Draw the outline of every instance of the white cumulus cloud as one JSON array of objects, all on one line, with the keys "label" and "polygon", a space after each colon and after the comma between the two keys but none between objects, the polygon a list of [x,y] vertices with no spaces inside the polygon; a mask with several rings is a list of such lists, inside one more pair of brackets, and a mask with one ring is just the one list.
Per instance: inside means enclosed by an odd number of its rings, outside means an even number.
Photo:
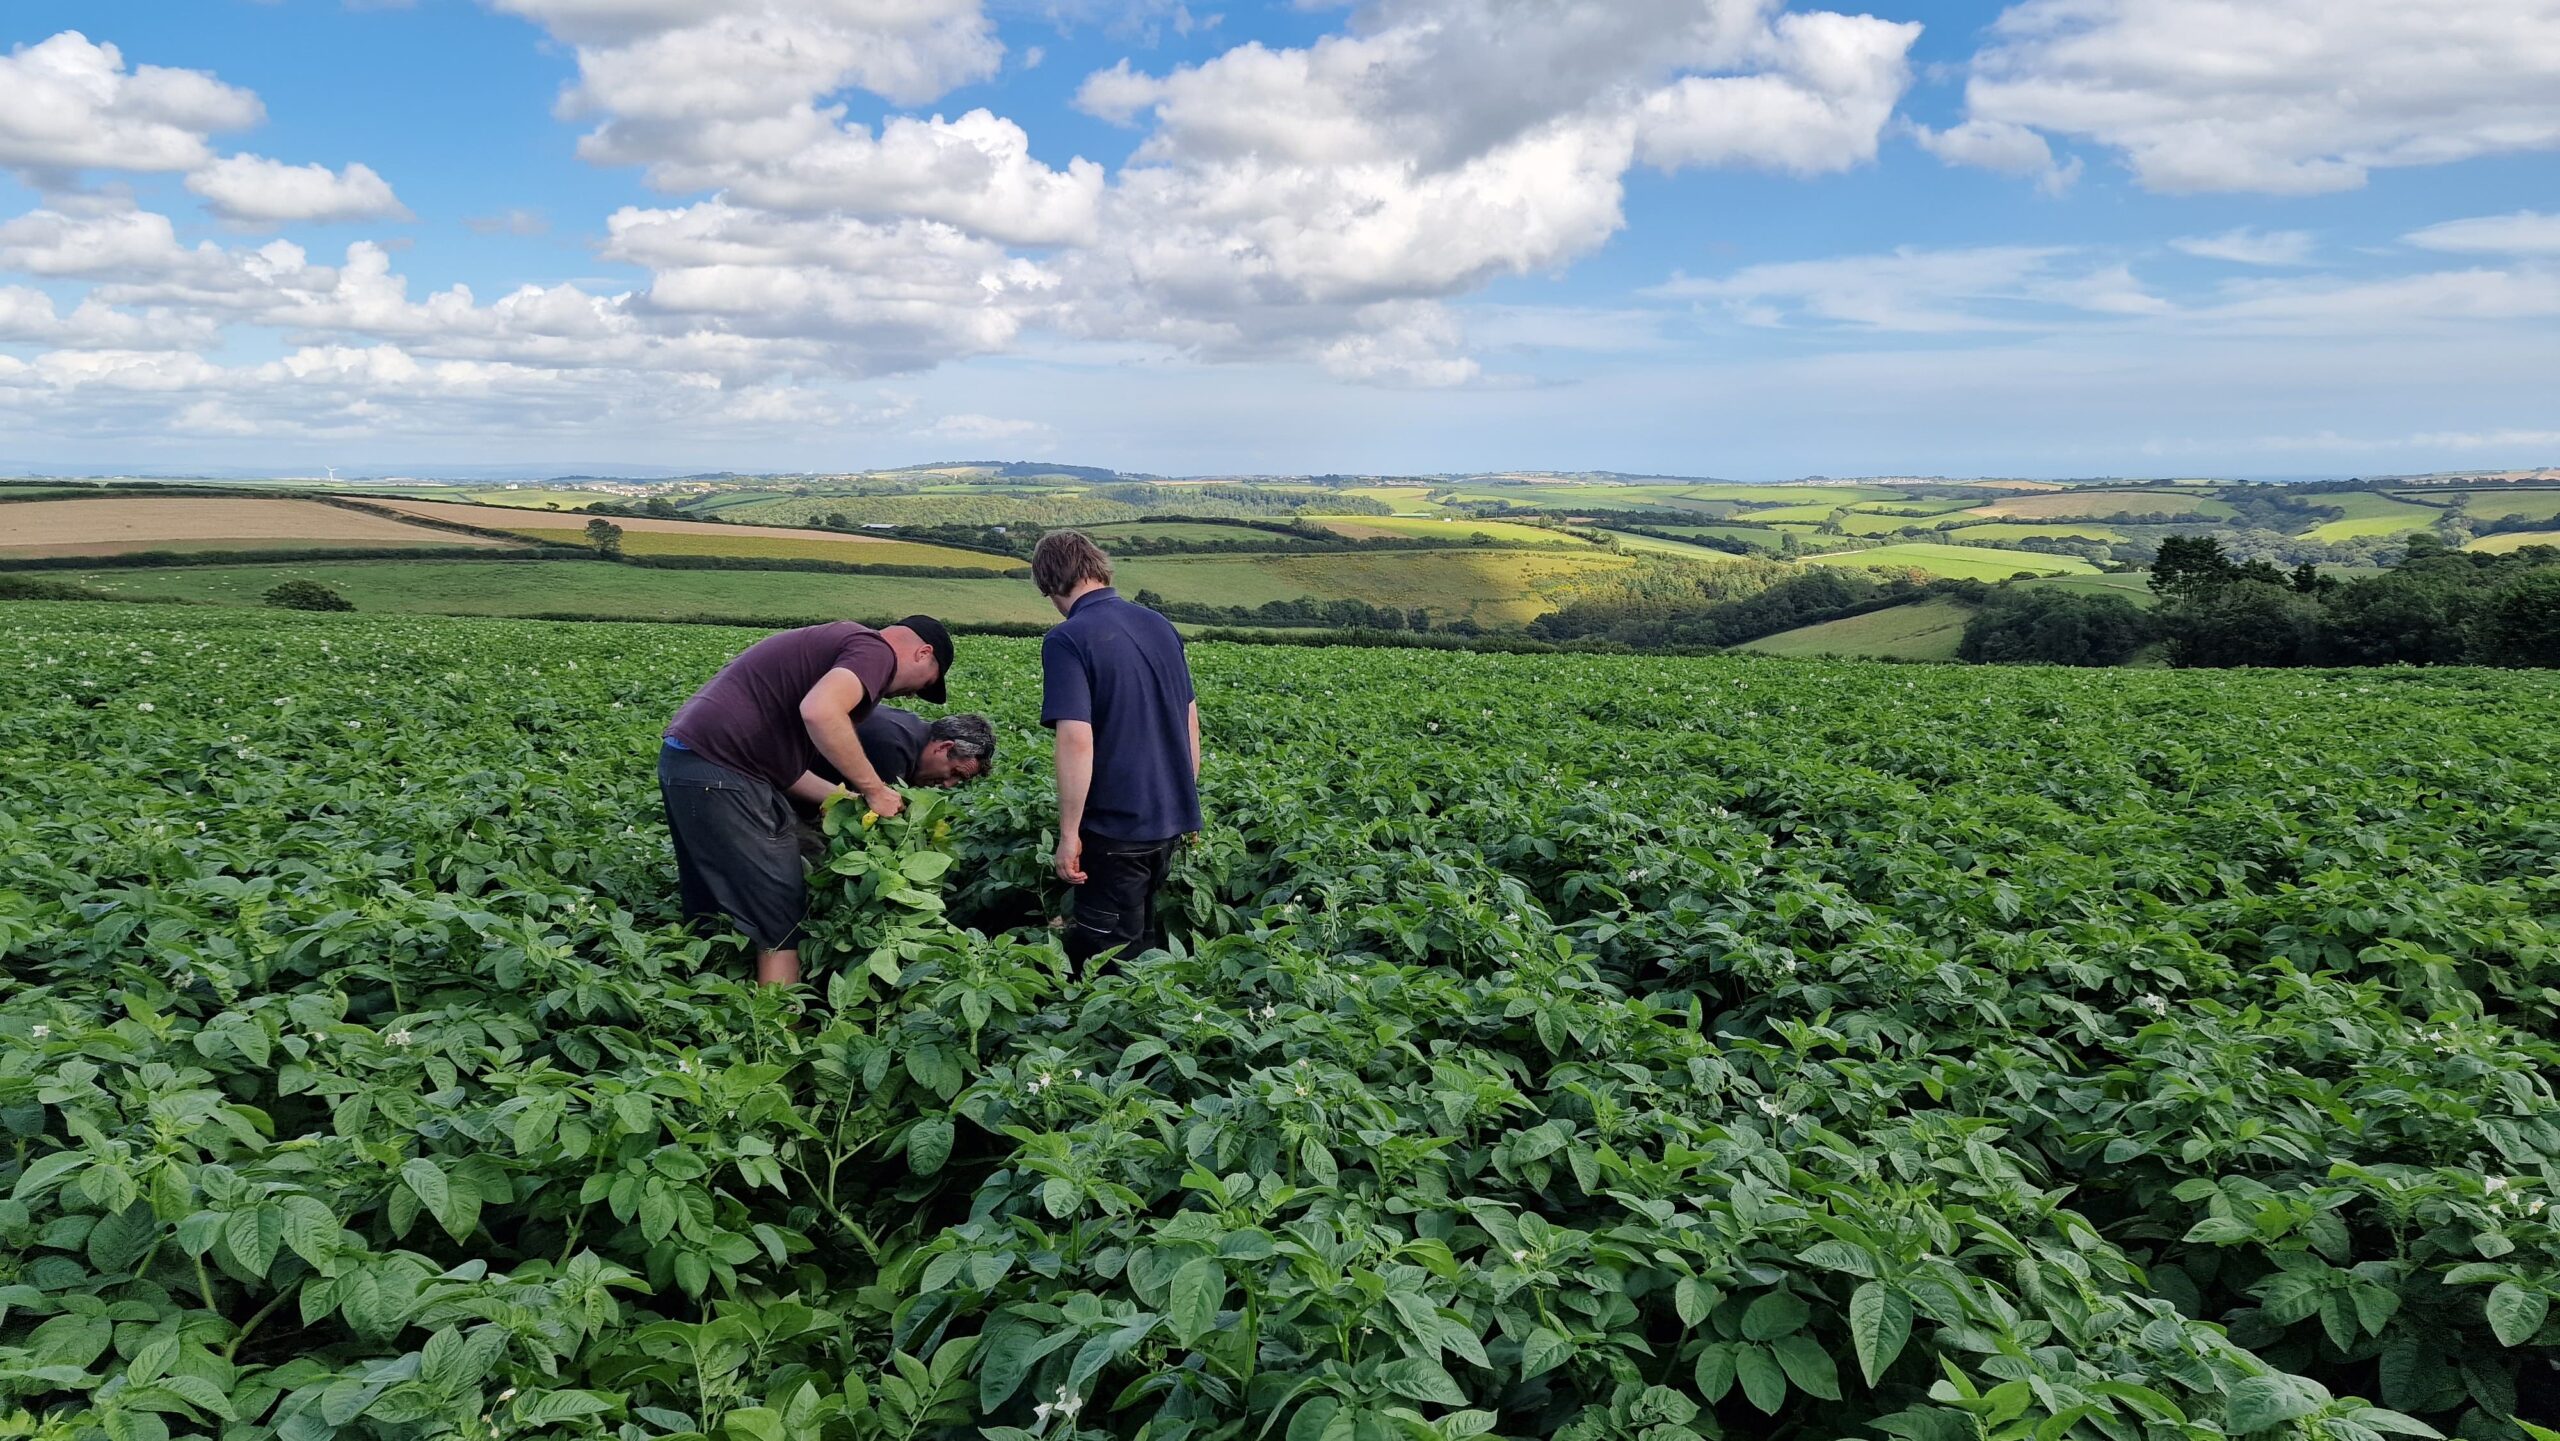
[{"label": "white cumulus cloud", "polygon": [[209,134],[250,128],[263,120],[263,109],[255,94],[223,83],[207,72],[147,65],[128,66],[117,46],[93,42],[77,31],[64,31],[36,44],[19,46],[0,60],[0,168],[14,169],[50,187],[88,169],[161,172],[190,171],[210,161]]},{"label": "white cumulus cloud", "polygon": [[497,0],[499,8],[531,18],[576,47],[581,78],[563,98],[565,109],[645,120],[690,121],[763,117],[850,85],[902,104],[926,103],[957,85],[994,74],[1003,52],[976,0],[553,0]]},{"label": "white cumulus cloud", "polygon": [[1090,242],[1105,178],[1101,166],[1079,158],[1057,171],[1032,158],[1028,136],[1018,124],[980,108],[950,120],[891,116],[878,131],[844,123],[842,106],[821,110],[802,102],[773,117],[679,125],[608,125],[586,140],[581,152],[598,163],[642,165],[653,188],[672,193],[718,191],[730,203],[801,214],[836,211],[860,217],[937,219],[1010,244],[1041,245]]},{"label": "white cumulus cloud", "polygon": [[1922,148],[1947,164],[1987,169],[2014,176],[2034,179],[2050,194],[2067,190],[2082,171],[2078,157],[2058,162],[2046,138],[2025,126],[1976,118],[1940,131],[1913,125],[1912,136]]},{"label": "white cumulus cloud", "polygon": [[355,162],[336,172],[321,164],[293,165],[260,156],[241,154],[220,159],[187,176],[186,188],[204,197],[218,216],[231,221],[250,224],[282,222],[310,223],[412,218],[386,181],[369,167]]},{"label": "white cumulus cloud", "polygon": [[2553,0],[2022,0],[1999,15],[1989,44],[1973,58],[1966,90],[1968,122],[2083,140],[2116,151],[2144,187],[2163,192],[2245,191],[2304,194],[2358,188],[2373,168],[2433,164],[2560,145],[2560,4]]}]

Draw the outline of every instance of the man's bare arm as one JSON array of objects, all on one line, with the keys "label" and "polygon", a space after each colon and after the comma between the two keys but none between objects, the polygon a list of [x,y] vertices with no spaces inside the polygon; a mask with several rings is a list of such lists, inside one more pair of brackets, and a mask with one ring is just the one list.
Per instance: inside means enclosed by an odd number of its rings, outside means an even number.
[{"label": "man's bare arm", "polygon": [[847,780],[848,786],[883,816],[896,815],[904,801],[881,779],[862,746],[851,713],[866,696],[860,677],[840,667],[829,670],[805,695],[799,707],[800,716],[816,748]]},{"label": "man's bare arm", "polygon": [[1198,705],[1195,699],[1188,706],[1188,721],[1192,774],[1196,783],[1200,772],[1202,756],[1201,730]]},{"label": "man's bare arm", "polygon": [[1094,754],[1094,735],[1089,721],[1058,721],[1055,732],[1055,768],[1060,820],[1056,867],[1061,877],[1073,884],[1083,884],[1085,874],[1081,865],[1080,831],[1092,778]]},{"label": "man's bare arm", "polygon": [[1094,737],[1091,723],[1083,721],[1061,721],[1055,726],[1056,780],[1062,833],[1079,833],[1092,779],[1094,753]]},{"label": "man's bare arm", "polygon": [[796,799],[812,805],[821,805],[832,796],[846,792],[847,788],[826,780],[812,772],[804,771],[789,789],[789,794]]}]

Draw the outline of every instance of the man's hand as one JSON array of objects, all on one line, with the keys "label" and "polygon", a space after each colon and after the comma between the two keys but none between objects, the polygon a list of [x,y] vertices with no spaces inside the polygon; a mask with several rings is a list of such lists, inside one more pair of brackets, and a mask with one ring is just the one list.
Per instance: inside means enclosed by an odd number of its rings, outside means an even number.
[{"label": "man's hand", "polygon": [[863,798],[872,811],[884,819],[897,816],[904,808],[904,799],[893,787],[882,785],[875,789],[863,792]]},{"label": "man's hand", "polygon": [[1054,860],[1056,872],[1061,879],[1072,885],[1083,885],[1087,878],[1081,864],[1081,838],[1072,832],[1061,836],[1056,849]]}]

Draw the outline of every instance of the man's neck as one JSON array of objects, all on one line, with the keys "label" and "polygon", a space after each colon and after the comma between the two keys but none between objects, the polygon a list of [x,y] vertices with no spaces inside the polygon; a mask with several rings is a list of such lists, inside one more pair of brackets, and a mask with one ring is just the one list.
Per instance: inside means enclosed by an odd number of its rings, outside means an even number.
[{"label": "man's neck", "polygon": [[1068,592],[1064,602],[1069,611],[1087,595],[1110,588],[1107,582],[1086,579]]}]

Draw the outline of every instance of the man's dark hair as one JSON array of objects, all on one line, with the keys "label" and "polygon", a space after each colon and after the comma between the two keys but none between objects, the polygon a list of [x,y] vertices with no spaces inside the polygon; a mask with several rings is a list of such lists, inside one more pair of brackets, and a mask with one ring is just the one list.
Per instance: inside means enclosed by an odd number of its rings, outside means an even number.
[{"label": "man's dark hair", "polygon": [[938,741],[950,742],[950,755],[956,760],[979,760],[982,773],[993,768],[996,746],[993,729],[985,716],[974,714],[956,714],[942,717],[931,722],[927,729],[926,744]]},{"label": "man's dark hair", "polygon": [[1113,574],[1109,556],[1086,535],[1073,529],[1046,533],[1036,545],[1030,562],[1035,584],[1043,596],[1062,596],[1087,579],[1109,585]]}]

